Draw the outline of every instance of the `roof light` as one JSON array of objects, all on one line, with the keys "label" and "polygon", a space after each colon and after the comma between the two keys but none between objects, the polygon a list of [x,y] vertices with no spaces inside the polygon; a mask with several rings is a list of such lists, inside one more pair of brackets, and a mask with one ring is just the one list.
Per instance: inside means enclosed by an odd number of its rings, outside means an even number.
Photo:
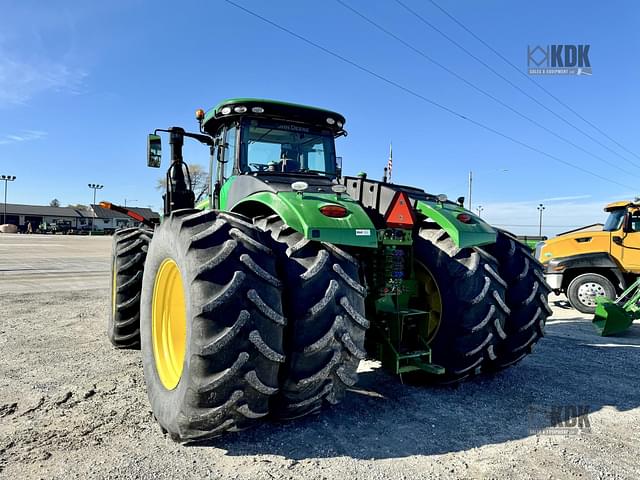
[{"label": "roof light", "polygon": [[303,181],[298,181],[291,184],[292,191],[293,190],[297,192],[301,192],[305,190],[309,187],[308,183],[307,183]]},{"label": "roof light", "polygon": [[251,108],[251,111],[254,113],[264,113],[264,109],[263,107],[255,106]]},{"label": "roof light", "polygon": [[236,113],[245,113],[247,111],[247,107],[245,106],[237,106],[233,108]]},{"label": "roof light", "polygon": [[438,202],[443,203],[447,201],[448,199],[447,195],[445,194],[440,194],[436,197],[438,201]]},{"label": "roof light", "polygon": [[203,109],[197,109],[195,113],[195,116],[198,121],[200,121],[204,119],[205,113]]},{"label": "roof light", "polygon": [[410,200],[406,192],[397,191],[385,215],[385,221],[387,225],[392,228],[412,228],[415,222],[415,216],[412,209]]},{"label": "roof light", "polygon": [[337,123],[336,121],[336,125],[340,128],[344,127],[343,126],[343,122],[338,121]]},{"label": "roof light", "polygon": [[333,218],[343,218],[348,215],[348,211],[345,207],[338,205],[326,205],[319,208],[319,211],[325,216]]},{"label": "roof light", "polygon": [[231,107],[225,107],[221,109],[221,114],[226,115],[230,113],[231,113]]},{"label": "roof light", "polygon": [[474,223],[472,216],[466,213],[459,213],[456,218],[462,223],[469,224]]},{"label": "roof light", "polygon": [[346,192],[347,189],[345,185],[339,184],[335,184],[337,185],[332,185],[331,190],[336,193],[340,194]]},{"label": "roof light", "polygon": [[334,125],[335,123],[335,119],[334,119],[330,117],[329,116],[326,120],[326,122],[330,125]]}]

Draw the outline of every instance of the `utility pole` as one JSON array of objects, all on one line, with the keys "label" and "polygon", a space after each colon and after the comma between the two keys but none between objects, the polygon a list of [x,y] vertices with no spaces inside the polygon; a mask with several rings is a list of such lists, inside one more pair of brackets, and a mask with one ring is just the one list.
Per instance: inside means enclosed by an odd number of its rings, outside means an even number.
[{"label": "utility pole", "polygon": [[541,203],[540,203],[537,208],[539,211],[539,237],[542,237],[542,230],[543,214],[544,209],[545,211],[545,206]]},{"label": "utility pole", "polygon": [[[91,184],[91,183],[87,186],[92,189],[93,189],[93,201],[92,205],[95,205],[96,201],[96,190],[101,189],[105,186],[98,184]],[[93,233],[94,229],[94,225],[96,216],[95,211],[92,206],[92,208],[91,208],[94,214],[94,217],[92,218],[91,227],[91,234]]]},{"label": "utility pole", "polygon": [[[135,202],[139,200],[136,199],[128,199],[129,202]],[[124,207],[128,206],[127,205],[127,198],[125,198],[124,201]]]},{"label": "utility pole", "polygon": [[482,216],[482,212],[484,209],[485,208],[481,205],[480,204],[477,208],[479,218],[480,217]]},{"label": "utility pole", "polygon": [[469,171],[468,184],[468,210],[471,211],[472,207],[472,171]]},{"label": "utility pole", "polygon": [[14,181],[16,178],[16,176],[6,175],[0,175],[0,180],[2,180],[5,182],[4,195],[4,205],[3,222],[1,223],[5,224],[6,222],[7,199],[7,190],[8,182],[10,181]]}]

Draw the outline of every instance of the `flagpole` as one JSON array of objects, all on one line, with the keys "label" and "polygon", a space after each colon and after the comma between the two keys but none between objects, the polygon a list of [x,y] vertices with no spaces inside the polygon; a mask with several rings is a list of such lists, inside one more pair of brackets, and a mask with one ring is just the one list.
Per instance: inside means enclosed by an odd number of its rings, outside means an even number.
[{"label": "flagpole", "polygon": [[388,182],[391,183],[392,181],[392,169],[393,161],[392,146],[392,142],[390,142],[390,150],[388,162],[387,167],[387,172]]}]

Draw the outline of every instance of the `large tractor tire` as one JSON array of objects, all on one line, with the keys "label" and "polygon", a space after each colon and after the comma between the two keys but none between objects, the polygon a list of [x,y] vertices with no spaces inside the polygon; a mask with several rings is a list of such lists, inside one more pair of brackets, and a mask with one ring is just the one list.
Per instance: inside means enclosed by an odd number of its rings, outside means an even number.
[{"label": "large tractor tire", "polygon": [[308,240],[286,224],[276,215],[256,220],[258,227],[270,232],[279,250],[279,269],[284,282],[283,305],[285,314],[289,321],[285,335],[285,347],[287,358],[281,373],[281,390],[272,403],[274,416],[284,419],[292,419],[316,412],[325,404],[336,404],[343,398],[347,389],[356,383],[358,362],[365,357],[364,340],[369,323],[364,314],[365,287],[361,284],[359,262],[352,256],[337,246]]},{"label": "large tractor tire", "polygon": [[114,234],[112,242],[111,285],[111,305],[107,328],[107,335],[112,344],[118,348],[140,348],[140,299],[144,266],[149,243],[154,232],[144,228],[127,228],[118,231]]},{"label": "large tractor tire", "polygon": [[457,382],[479,373],[485,361],[495,357],[494,350],[499,341],[505,338],[504,326],[509,310],[505,302],[505,283],[499,275],[495,260],[478,248],[458,248],[447,233],[434,224],[424,223],[414,243],[414,256],[416,275],[422,288],[426,304],[419,307],[431,312],[434,328],[431,337],[432,362],[445,368],[444,375],[417,374],[418,378],[445,384]]},{"label": "large tractor tire", "polygon": [[247,428],[269,413],[270,398],[278,391],[278,374],[284,359],[282,341],[285,322],[281,305],[281,283],[276,274],[274,252],[264,244],[271,239],[239,215],[210,211],[180,210],[171,214],[156,230],[148,252],[144,273],[141,306],[141,334],[144,375],[153,414],[163,429],[176,441],[196,441]]},{"label": "large tractor tire", "polygon": [[548,295],[551,290],[544,278],[542,265],[532,256],[529,249],[508,233],[499,230],[496,243],[485,248],[498,262],[498,272],[507,284],[506,297],[506,302],[510,312],[505,324],[506,338],[497,344],[494,350],[496,358],[487,360],[487,367],[496,370],[502,369],[515,364],[532,352],[536,343],[544,334],[544,327],[547,319],[552,313],[548,303]]}]

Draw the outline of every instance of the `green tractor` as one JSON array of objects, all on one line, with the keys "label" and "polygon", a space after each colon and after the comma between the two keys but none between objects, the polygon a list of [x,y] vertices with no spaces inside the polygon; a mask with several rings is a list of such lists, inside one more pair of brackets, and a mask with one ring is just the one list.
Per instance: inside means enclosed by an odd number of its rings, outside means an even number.
[{"label": "green tractor", "polygon": [[[198,109],[199,133],[191,133],[177,127],[156,131],[148,138],[148,165],[159,168],[161,155],[160,131],[169,133],[172,160],[167,171],[163,222],[115,233],[112,262],[112,301],[108,335],[115,347],[141,347],[145,379],[153,413],[163,430],[178,442],[195,441],[250,427],[263,418],[292,419],[319,411],[324,405],[337,403],[356,382],[359,362],[365,358],[378,359],[387,370],[416,381],[446,384],[507,367],[527,356],[541,336],[550,311],[541,266],[515,237],[494,228],[443,195],[428,194],[421,189],[368,179],[365,174],[343,177],[334,139],[346,135],[344,117],[334,111],[268,100],[242,98],[227,100],[207,112]],[[207,201],[197,206],[182,151],[185,136],[210,147],[211,186]]]}]

